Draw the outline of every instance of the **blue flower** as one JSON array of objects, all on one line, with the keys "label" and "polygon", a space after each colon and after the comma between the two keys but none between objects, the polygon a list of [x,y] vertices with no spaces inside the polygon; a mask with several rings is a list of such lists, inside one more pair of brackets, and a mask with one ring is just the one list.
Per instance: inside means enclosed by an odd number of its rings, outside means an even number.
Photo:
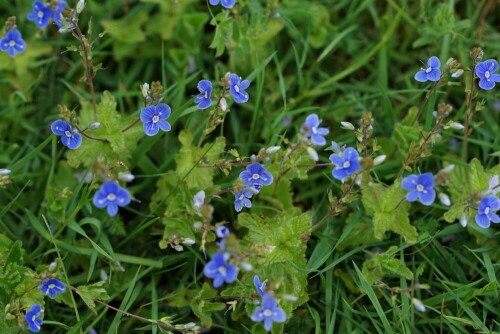
[{"label": "blue flower", "polygon": [[101,187],[95,194],[93,198],[93,204],[98,208],[102,208],[107,207],[107,211],[110,216],[115,216],[118,211],[118,206],[122,207],[127,205],[131,202],[130,195],[127,190],[119,186],[116,182],[112,181],[106,181]]},{"label": "blue flower", "polygon": [[32,5],[33,12],[28,14],[27,15],[28,20],[34,21],[38,28],[45,28],[48,26],[49,22],[53,15],[52,11],[50,7],[46,7],[41,1],[35,1]]},{"label": "blue flower", "polygon": [[248,93],[245,92],[244,89],[248,88],[250,84],[249,80],[245,80],[240,83],[241,78],[237,75],[235,74],[231,74],[229,80],[229,90],[230,94],[234,96],[234,101],[238,103],[244,103],[248,101],[249,97]]},{"label": "blue flower", "polygon": [[251,208],[252,204],[250,200],[253,194],[247,189],[245,187],[243,190],[235,194],[235,199],[234,206],[236,211],[239,212],[243,209],[243,207]]},{"label": "blue flower", "polygon": [[7,32],[4,38],[0,39],[0,50],[8,53],[12,57],[14,57],[16,53],[21,53],[25,51],[26,45],[23,39],[21,34],[16,28]]},{"label": "blue flower", "polygon": [[307,117],[305,122],[301,128],[300,131],[310,137],[313,144],[317,146],[321,146],[326,144],[326,140],[323,136],[329,134],[329,129],[325,128],[320,128],[318,127],[321,122],[316,114],[312,114]]},{"label": "blue flower", "polygon": [[218,252],[213,255],[212,260],[207,263],[204,268],[203,272],[206,277],[215,279],[213,283],[214,288],[218,288],[225,282],[229,284],[234,282],[236,280],[238,273],[238,268],[234,265],[227,263],[222,252]]},{"label": "blue flower", "polygon": [[402,185],[403,189],[411,191],[406,195],[406,199],[410,202],[417,201],[415,200],[419,199],[421,203],[427,206],[431,205],[435,201],[436,194],[433,188],[434,186],[434,181],[432,173],[425,173],[420,175],[411,175],[407,177],[402,180]]},{"label": "blue flower", "polygon": [[261,283],[260,280],[259,276],[255,275],[253,281],[255,287],[258,293],[263,297],[267,294],[264,291],[266,287],[267,280]]},{"label": "blue flower", "polygon": [[216,233],[217,237],[222,238],[222,239],[228,237],[230,233],[229,229],[226,226],[220,225],[216,227]]},{"label": "blue flower", "polygon": [[436,56],[432,56],[434,57],[429,58],[426,68],[422,68],[422,70],[416,73],[414,79],[420,82],[425,82],[428,80],[433,81],[437,81],[439,80],[441,76],[440,65],[440,60]]},{"label": "blue flower", "polygon": [[495,87],[495,82],[500,82],[500,74],[494,74],[498,68],[498,63],[495,59],[490,59],[483,62],[478,63],[475,69],[476,75],[480,78],[479,85],[481,89],[489,90]]},{"label": "blue flower", "polygon": [[38,317],[43,311],[40,304],[34,304],[26,314],[25,319],[28,325],[29,330],[32,332],[39,332],[43,323],[43,320],[39,317]]},{"label": "blue flower", "polygon": [[40,287],[41,292],[47,294],[52,299],[56,298],[56,294],[59,293],[64,293],[66,289],[65,284],[58,280],[53,278],[50,279],[42,283]]},{"label": "blue flower", "polygon": [[198,109],[205,109],[209,107],[212,103],[211,97],[212,91],[212,84],[210,81],[206,80],[202,80],[197,84],[198,89],[202,94],[197,96],[195,99],[195,103],[198,103]]},{"label": "blue flower", "polygon": [[236,0],[210,0],[209,3],[214,6],[219,4],[220,2],[222,6],[229,9],[235,6]]},{"label": "blue flower", "polygon": [[332,154],[329,158],[336,167],[332,170],[333,177],[342,181],[349,176],[357,172],[360,168],[359,157],[359,153],[353,148],[348,147],[344,150],[342,154]]},{"label": "blue flower", "polygon": [[76,149],[80,146],[82,142],[82,138],[80,134],[74,133],[72,128],[68,123],[61,120],[57,120],[51,124],[51,128],[52,132],[56,135],[61,136],[61,143],[71,149]]},{"label": "blue flower", "polygon": [[245,186],[252,186],[257,183],[263,185],[268,185],[272,184],[273,180],[272,174],[268,172],[265,168],[258,163],[254,163],[249,165],[245,171],[241,172],[239,176],[244,182]]},{"label": "blue flower", "polygon": [[151,106],[141,109],[140,120],[144,123],[144,132],[149,136],[153,136],[157,134],[160,129],[167,132],[171,130],[171,125],[165,120],[171,115],[171,110],[169,106],[165,104],[161,103],[156,106]]},{"label": "blue flower", "polygon": [[249,191],[253,194],[258,194],[262,188],[263,186],[263,185],[259,183],[255,183],[247,187],[248,191]]},{"label": "blue flower", "polygon": [[262,300],[261,307],[256,309],[250,318],[255,322],[260,322],[264,321],[264,328],[268,331],[270,331],[272,327],[272,322],[282,323],[286,321],[286,315],[282,308],[278,307],[276,300],[268,294],[265,294]]},{"label": "blue flower", "polygon": [[500,217],[496,214],[492,212],[496,211],[500,209],[500,201],[497,196],[492,195],[482,198],[478,209],[478,213],[475,217],[476,223],[483,228],[489,228],[491,221],[494,223],[500,223]]}]

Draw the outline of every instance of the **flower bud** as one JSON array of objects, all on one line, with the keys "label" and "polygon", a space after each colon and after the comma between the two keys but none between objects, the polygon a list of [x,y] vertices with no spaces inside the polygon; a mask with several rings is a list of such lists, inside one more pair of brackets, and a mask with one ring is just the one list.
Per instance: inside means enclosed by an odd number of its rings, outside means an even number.
[{"label": "flower bud", "polygon": [[453,164],[449,165],[441,171],[448,173],[449,173],[456,167],[454,166],[456,165]]},{"label": "flower bud", "polygon": [[188,245],[192,245],[196,243],[195,240],[194,240],[190,238],[186,238],[182,243]]},{"label": "flower bud", "polygon": [[373,162],[375,166],[379,165],[385,161],[386,157],[386,155],[379,155],[381,156],[377,156],[373,161]]},{"label": "flower bud", "polygon": [[467,216],[465,215],[463,215],[461,216],[459,221],[460,221],[461,226],[465,228],[467,226],[468,222]]},{"label": "flower bud", "polygon": [[144,83],[144,84],[140,86],[143,97],[146,98],[149,96],[149,85],[148,83]]},{"label": "flower bud", "polygon": [[192,227],[195,229],[201,229],[203,225],[202,222],[195,222]]},{"label": "flower bud", "polygon": [[257,162],[258,159],[256,155],[254,154],[253,153],[250,157],[250,159],[252,163]]},{"label": "flower bud", "polygon": [[216,233],[217,237],[222,238],[226,238],[230,233],[229,229],[226,226],[220,225],[216,227]]},{"label": "flower bud", "polygon": [[350,130],[354,130],[355,128],[353,124],[349,122],[340,122],[343,129]]},{"label": "flower bud", "polygon": [[281,147],[279,146],[271,146],[273,147],[269,147],[266,151],[268,154],[272,154],[275,153],[280,150]]},{"label": "flower bud", "polygon": [[416,298],[412,298],[412,302],[416,309],[421,312],[425,312],[426,310],[425,306],[424,305],[420,300]]},{"label": "flower bud", "polygon": [[93,122],[95,123],[91,123],[89,126],[89,129],[93,130],[99,128],[101,124],[98,122]]},{"label": "flower bud", "polygon": [[450,122],[449,125],[451,128],[458,130],[460,130],[464,129],[464,127],[461,123],[457,122]]},{"label": "flower bud", "polygon": [[240,264],[242,269],[248,272],[252,270],[253,268],[251,264],[247,262],[241,262]]},{"label": "flower bud", "polygon": [[439,193],[438,197],[442,204],[446,206],[450,206],[451,205],[451,201],[448,195],[444,193]]},{"label": "flower bud", "polygon": [[0,169],[0,175],[7,175],[11,174],[12,171],[8,169]]},{"label": "flower bud", "polygon": [[76,10],[79,15],[83,10],[85,6],[85,0],[79,0],[79,1],[76,6]]},{"label": "flower bud", "polygon": [[181,252],[184,250],[183,246],[181,245],[176,245],[174,248],[176,251]]},{"label": "flower bud", "polygon": [[227,109],[227,102],[225,98],[221,98],[220,103],[219,105],[222,111],[226,111]]},{"label": "flower bud", "polygon": [[202,212],[201,211],[204,204],[205,198],[205,193],[203,189],[196,194],[195,195],[192,200],[192,203],[195,208],[196,213]]},{"label": "flower bud", "polygon": [[451,74],[452,79],[453,78],[457,78],[461,76],[464,72],[464,70],[463,69],[459,69],[455,71]]},{"label": "flower bud", "polygon": [[56,262],[52,262],[49,266],[49,271],[53,272],[56,268],[57,267],[57,263]]},{"label": "flower bud", "polygon": [[307,147],[307,152],[311,160],[312,159],[314,161],[318,161],[319,159],[317,152],[311,147]]},{"label": "flower bud", "polygon": [[118,177],[119,180],[126,182],[130,182],[134,180],[135,178],[135,176],[134,175],[130,173],[126,173],[120,172],[117,177]]},{"label": "flower bud", "polygon": [[333,141],[332,140],[331,145],[332,147],[334,152],[337,153],[342,151],[341,147],[335,142]]}]

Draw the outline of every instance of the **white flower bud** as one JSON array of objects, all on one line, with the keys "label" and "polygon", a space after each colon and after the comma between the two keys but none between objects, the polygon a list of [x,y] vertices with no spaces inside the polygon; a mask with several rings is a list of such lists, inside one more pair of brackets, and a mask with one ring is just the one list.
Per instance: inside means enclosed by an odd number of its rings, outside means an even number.
[{"label": "white flower bud", "polygon": [[448,166],[441,171],[448,173],[449,173],[456,167],[454,166],[456,165],[452,164]]},{"label": "white flower bud", "polygon": [[0,169],[0,175],[7,175],[11,174],[12,171],[8,169]]},{"label": "white flower bud", "polygon": [[220,103],[219,105],[222,111],[226,111],[227,109],[227,100],[226,102],[225,98],[221,98]]},{"label": "white flower bud", "polygon": [[192,203],[195,208],[196,213],[198,213],[201,211],[204,204],[205,198],[205,193],[203,189],[196,194],[195,195],[192,200]]},{"label": "white flower bud", "polygon": [[453,78],[457,78],[461,76],[464,72],[464,70],[463,69],[459,69],[457,70],[451,74],[452,79]]},{"label": "white flower bud", "polygon": [[433,111],[432,114],[434,118],[438,118],[438,112],[437,111]]},{"label": "white flower bud", "polygon": [[355,128],[353,124],[349,122],[340,122],[343,129],[350,130],[354,130]]},{"label": "white flower bud", "polygon": [[253,267],[250,263],[246,262],[241,262],[241,268],[246,271],[248,272],[252,270],[253,268]]},{"label": "white flower bud", "polygon": [[254,154],[253,153],[250,157],[250,159],[252,163],[257,162],[257,160],[258,160],[256,155]]},{"label": "white flower bud", "polygon": [[183,246],[181,245],[176,245],[174,248],[176,251],[181,252],[184,250]]},{"label": "white flower bud", "polygon": [[194,240],[190,238],[187,238],[182,242],[183,244],[192,245],[196,243],[195,240]]},{"label": "white flower bud", "polygon": [[143,97],[146,98],[149,96],[149,85],[148,83],[144,83],[144,84],[140,86]]},{"label": "white flower bud", "polygon": [[279,146],[271,146],[273,147],[269,147],[266,151],[268,154],[272,154],[275,153],[280,150],[281,147]]},{"label": "white flower bud", "polygon": [[134,175],[130,173],[126,173],[120,172],[117,177],[118,177],[119,180],[126,182],[130,182],[134,180],[135,178],[135,176]]},{"label": "white flower bud", "polygon": [[288,294],[286,294],[282,296],[283,298],[284,299],[288,301],[295,302],[299,299],[296,296]]},{"label": "white flower bud", "polygon": [[76,6],[76,10],[79,15],[83,10],[85,6],[85,0],[79,0],[79,1]]},{"label": "white flower bud", "polygon": [[103,281],[107,281],[109,277],[108,277],[107,273],[103,270],[101,270],[100,275],[101,280]]},{"label": "white flower bud", "polygon": [[311,160],[312,159],[313,161],[317,161],[319,160],[318,153],[311,147],[307,147],[307,152]]},{"label": "white flower bud", "polygon": [[444,193],[439,193],[438,197],[442,204],[446,206],[450,206],[451,205],[451,201],[448,195]]},{"label": "white flower bud", "polygon": [[201,222],[194,222],[192,227],[195,229],[201,229],[203,225],[203,223]]},{"label": "white flower bud", "polygon": [[465,228],[467,226],[468,222],[467,216],[465,215],[463,215],[461,216],[459,221],[460,221],[461,226]]},{"label": "white flower bud", "polygon": [[465,128],[464,127],[461,123],[457,122],[450,122],[448,125],[452,128],[457,130],[461,130]]},{"label": "white flower bud", "polygon": [[98,122],[93,122],[95,123],[91,123],[89,126],[89,129],[93,130],[99,128],[101,124]]},{"label": "white flower bud", "polygon": [[331,145],[334,151],[335,152],[337,153],[342,151],[341,147],[335,142],[333,141],[332,140]]},{"label": "white flower bud", "polygon": [[421,312],[425,312],[426,310],[425,306],[424,305],[420,300],[416,298],[412,298],[412,302],[416,309]]},{"label": "white flower bud", "polygon": [[49,271],[53,272],[56,268],[57,267],[57,263],[56,262],[52,262],[49,266]]},{"label": "white flower bud", "polygon": [[373,161],[373,162],[375,166],[379,165],[385,161],[386,157],[386,155],[379,155],[381,156],[377,156]]}]

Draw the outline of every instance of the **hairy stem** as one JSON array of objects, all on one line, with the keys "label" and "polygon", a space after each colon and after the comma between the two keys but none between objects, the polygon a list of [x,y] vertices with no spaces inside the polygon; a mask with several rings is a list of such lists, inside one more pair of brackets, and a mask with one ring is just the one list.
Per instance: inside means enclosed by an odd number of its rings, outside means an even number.
[{"label": "hairy stem", "polygon": [[464,131],[464,136],[462,149],[461,158],[465,162],[467,158],[468,144],[468,139],[470,132],[470,126],[474,113],[471,109],[472,102],[474,98],[474,83],[476,78],[475,73],[475,64],[472,69],[471,78],[471,87],[468,96],[466,104],[466,119]]},{"label": "hairy stem", "polygon": [[104,143],[108,143],[110,142],[106,139],[99,138],[88,135],[85,131],[87,130],[82,130],[78,127],[79,126],[75,124],[75,126],[79,133],[85,137],[91,140],[93,140],[100,141]]},{"label": "hairy stem", "polygon": [[140,118],[137,119],[125,128],[120,131],[123,133],[127,131],[135,125],[140,122]]}]

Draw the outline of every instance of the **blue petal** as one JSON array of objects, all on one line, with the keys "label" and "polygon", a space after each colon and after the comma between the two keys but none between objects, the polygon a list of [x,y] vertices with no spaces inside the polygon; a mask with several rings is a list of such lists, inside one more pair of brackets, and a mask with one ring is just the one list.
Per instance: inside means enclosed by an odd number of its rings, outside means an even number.
[{"label": "blue petal", "polygon": [[481,79],[485,79],[485,72],[489,70],[487,66],[486,66],[484,62],[480,62],[482,63],[478,63],[475,68],[476,76],[477,76]]},{"label": "blue petal", "polygon": [[490,77],[490,79],[496,82],[500,82],[500,74],[492,74]]},{"label": "blue petal", "polygon": [[243,201],[243,205],[248,208],[251,208],[252,207],[252,203],[251,202],[248,198],[244,198]]},{"label": "blue petal", "polygon": [[227,284],[228,283],[232,283],[236,280],[238,273],[238,268],[234,265],[228,265],[226,268],[227,271],[225,280]]},{"label": "blue petal", "polygon": [[221,1],[219,0],[211,0],[208,2],[212,5],[216,5]]},{"label": "blue petal", "polygon": [[419,192],[420,198],[420,202],[425,205],[428,206],[432,204],[434,202],[436,195],[435,191],[431,189],[432,190],[428,190],[421,192]]},{"label": "blue petal", "polygon": [[116,203],[120,206],[125,206],[129,204],[130,202],[131,201],[129,192],[125,189],[120,187],[120,188],[116,193]]},{"label": "blue petal", "polygon": [[490,214],[489,212],[488,217],[493,223],[498,223],[500,222],[500,218],[497,214],[491,213]]},{"label": "blue petal", "polygon": [[100,190],[98,190],[94,195],[93,200],[93,204],[98,208],[103,208],[107,206],[108,205],[107,194],[106,194]]},{"label": "blue petal", "polygon": [[160,119],[163,120],[168,119],[171,114],[171,108],[167,105],[163,103],[159,104],[158,104],[156,108],[156,111]]},{"label": "blue petal", "polygon": [[271,296],[266,294],[266,295],[267,296],[263,297],[261,305],[263,309],[272,309],[276,307],[277,303],[275,299]]},{"label": "blue petal", "polygon": [[329,134],[329,129],[327,128],[317,128],[316,131],[318,135],[324,136]]},{"label": "blue petal", "polygon": [[235,0],[221,0],[221,2],[222,6],[229,9],[233,7],[234,7],[235,3]]},{"label": "blue petal", "polygon": [[481,79],[479,82],[479,87],[485,90],[489,90],[494,88],[495,86],[495,81],[487,79]]},{"label": "blue petal", "polygon": [[107,211],[110,216],[115,216],[118,212],[118,205],[112,202],[109,202],[107,207]]},{"label": "blue petal", "polygon": [[440,61],[438,57],[434,56],[432,56],[428,61],[428,66],[432,68],[439,68],[440,66]]},{"label": "blue petal", "polygon": [[425,173],[418,176],[417,183],[423,185],[425,189],[430,188],[432,188],[434,185],[434,181],[432,173]]},{"label": "blue petal", "polygon": [[350,175],[346,169],[337,167],[333,169],[332,172],[333,177],[339,180],[343,180],[349,176]]},{"label": "blue petal", "polygon": [[216,288],[220,287],[224,282],[224,276],[223,278],[220,274],[219,276],[215,277],[213,284],[213,287]]},{"label": "blue petal", "polygon": [[157,124],[158,124],[159,128],[164,131],[167,132],[171,130],[171,126],[170,123],[164,120],[160,120]]},{"label": "blue petal", "polygon": [[235,200],[234,205],[235,210],[236,212],[240,212],[242,210],[243,206],[243,201],[241,200]]},{"label": "blue petal", "polygon": [[116,195],[116,194],[120,189],[121,188],[116,182],[109,180],[107,181],[102,184],[101,189],[106,195],[112,193]]},{"label": "blue petal", "polygon": [[337,166],[343,166],[344,160],[340,156],[335,154],[331,154],[329,158],[331,162]]},{"label": "blue petal", "polygon": [[250,85],[250,82],[247,80],[242,81],[239,85],[239,88],[245,90],[243,89],[247,89]]},{"label": "blue petal", "polygon": [[418,176],[416,175],[410,175],[408,176],[402,180],[402,185],[403,189],[408,190],[415,190],[417,185]]},{"label": "blue petal", "polygon": [[[197,87],[200,92],[203,93],[206,91],[209,91],[211,94],[212,88],[212,84],[210,81],[206,80],[202,80],[198,83]],[[210,97],[210,94],[209,95]]]},{"label": "blue petal", "polygon": [[205,99],[203,96],[202,99],[196,103],[199,103],[198,108],[202,110],[207,108],[211,106],[212,102],[212,100],[210,99]]},{"label": "blue petal", "polygon": [[148,122],[150,123],[144,123],[143,129],[144,129],[145,134],[149,136],[153,136],[157,134],[159,130],[159,126],[158,123]]},{"label": "blue petal", "polygon": [[313,145],[318,146],[322,146],[326,144],[326,139],[322,136],[318,134],[311,136],[311,140],[313,144]]},{"label": "blue petal", "polygon": [[416,201],[419,196],[419,192],[417,190],[413,190],[415,191],[412,191],[408,193],[407,193],[406,197],[407,201],[412,202]]},{"label": "blue petal", "polygon": [[66,122],[61,120],[57,120],[51,124],[51,131],[55,134],[59,136],[65,135],[65,131],[69,131],[72,132],[71,126]]},{"label": "blue petal", "polygon": [[247,93],[242,90],[239,91],[241,92],[234,94],[233,93],[234,99],[234,101],[238,103],[245,103],[249,100],[249,96],[248,93]]},{"label": "blue petal", "polygon": [[475,216],[475,220],[478,225],[483,228],[488,228],[490,225],[491,224],[489,218],[486,214],[478,214]]},{"label": "blue petal", "polygon": [[82,142],[82,136],[79,134],[73,134],[70,138],[69,136],[69,141],[67,145],[68,148],[72,149],[76,149],[81,146]]},{"label": "blue petal", "polygon": [[490,59],[483,62],[484,66],[491,72],[496,72],[496,71],[498,68],[498,62],[494,59]]},{"label": "blue petal", "polygon": [[255,322],[260,322],[264,320],[264,312],[263,308],[257,308],[251,316],[251,320]]},{"label": "blue petal", "polygon": [[273,321],[276,322],[281,323],[286,321],[286,315],[282,308],[279,307],[275,307],[272,311],[273,311],[272,318]]},{"label": "blue petal", "polygon": [[433,68],[428,74],[427,72],[427,79],[431,81],[438,81],[440,79],[441,75],[441,71],[438,69]]},{"label": "blue petal", "polygon": [[427,79],[427,74],[423,69],[415,74],[414,79],[420,82],[425,82],[429,79]]},{"label": "blue petal", "polygon": [[319,117],[315,114],[312,114],[308,116],[305,121],[304,124],[308,129],[312,129],[313,127],[317,127],[320,123]]},{"label": "blue petal", "polygon": [[157,115],[156,108],[155,106],[148,106],[150,107],[143,108],[141,111],[140,118],[143,123],[147,123],[152,122],[153,117]]},{"label": "blue petal", "polygon": [[264,328],[268,331],[270,331],[272,328],[272,321],[270,317],[266,317],[264,320]]}]

